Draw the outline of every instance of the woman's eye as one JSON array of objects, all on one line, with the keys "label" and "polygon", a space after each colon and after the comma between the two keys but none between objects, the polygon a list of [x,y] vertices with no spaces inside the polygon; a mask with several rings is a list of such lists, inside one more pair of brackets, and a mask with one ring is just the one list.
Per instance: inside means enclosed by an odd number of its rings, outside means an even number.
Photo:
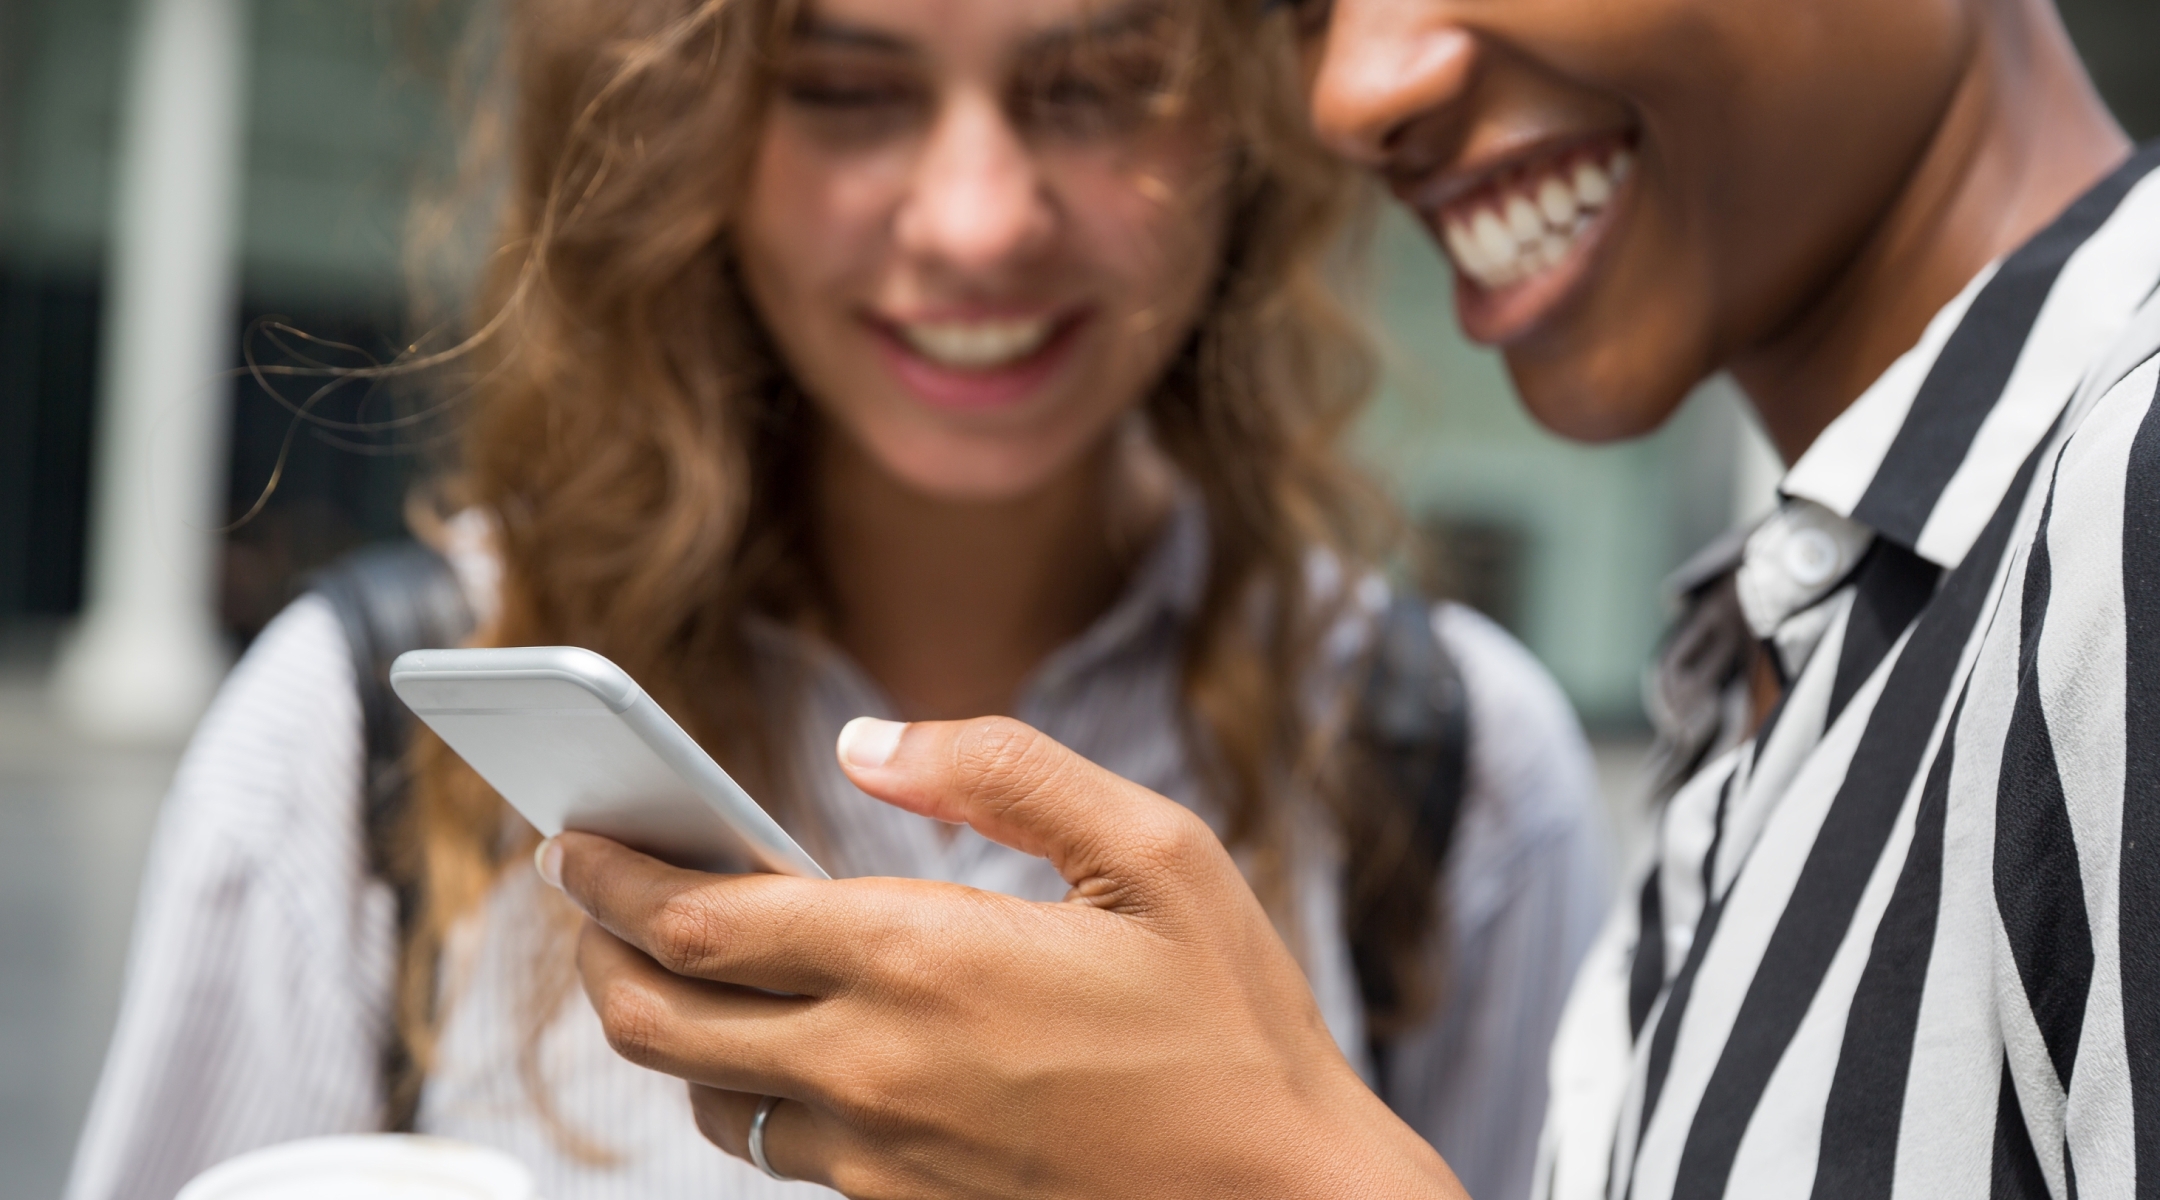
[{"label": "woman's eye", "polygon": [[1024,89],[1019,104],[1023,121],[1046,133],[1081,136],[1121,131],[1147,118],[1162,90],[1156,73],[1129,70],[1053,74]]},{"label": "woman's eye", "polygon": [[798,80],[785,83],[780,91],[790,102],[810,108],[846,111],[861,111],[889,107],[905,106],[914,99],[907,89],[890,85],[811,80]]},{"label": "woman's eye", "polygon": [[903,80],[819,74],[806,74],[793,77],[782,76],[776,95],[781,105],[792,113],[801,128],[812,137],[835,146],[864,146],[879,143],[914,126],[927,104],[921,89]]},{"label": "woman's eye", "polygon": [[1052,81],[1040,90],[1038,99],[1040,104],[1047,108],[1084,109],[1105,107],[1112,101],[1109,93],[1099,84],[1088,80],[1068,79]]}]

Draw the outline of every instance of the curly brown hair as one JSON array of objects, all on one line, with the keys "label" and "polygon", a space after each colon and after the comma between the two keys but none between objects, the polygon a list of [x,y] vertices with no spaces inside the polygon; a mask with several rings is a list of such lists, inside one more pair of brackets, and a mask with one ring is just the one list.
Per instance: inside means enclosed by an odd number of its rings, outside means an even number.
[{"label": "curly brown hair", "polygon": [[[468,355],[475,368],[457,495],[494,516],[504,568],[501,612],[478,636],[483,645],[581,644],[616,660],[785,823],[802,826],[767,680],[758,678],[744,630],[748,614],[816,627],[825,601],[806,530],[815,417],[767,340],[738,282],[729,248],[776,54],[797,16],[796,0],[512,0],[500,27],[506,172],[497,185],[501,224]],[[1280,914],[1287,886],[1286,795],[1296,788],[1332,797],[1348,831],[1372,827],[1356,809],[1379,802],[1332,783],[1330,739],[1301,689],[1335,603],[1314,595],[1307,577],[1316,551],[1358,570],[1380,560],[1396,525],[1335,449],[1374,381],[1371,360],[1328,278],[1361,185],[1313,140],[1301,106],[1294,28],[1248,0],[1187,0],[1177,5],[1178,68],[1164,104],[1210,104],[1230,126],[1229,240],[1211,302],[1144,406],[1153,439],[1205,501],[1212,557],[1203,600],[1183,646],[1182,689],[1191,745],[1258,893]],[[448,932],[531,847],[533,836],[441,742],[423,736],[414,748],[415,800],[395,875],[421,898],[403,939],[396,1018],[403,1061],[392,1111],[412,1111],[447,1003],[438,975]],[[1391,913],[1405,1009],[1429,1001],[1435,985],[1418,977],[1435,919],[1431,878],[1388,883],[1403,872],[1359,846],[1350,865],[1353,898],[1422,888],[1418,902],[1358,906]],[[572,986],[566,927],[533,984],[532,1042]],[[531,1053],[526,1078],[545,1115],[548,1105]]]}]

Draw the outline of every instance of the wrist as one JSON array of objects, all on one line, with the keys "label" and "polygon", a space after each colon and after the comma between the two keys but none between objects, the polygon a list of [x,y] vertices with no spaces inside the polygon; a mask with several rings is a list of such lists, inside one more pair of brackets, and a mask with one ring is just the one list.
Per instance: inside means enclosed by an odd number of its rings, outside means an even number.
[{"label": "wrist", "polygon": [[1317,1200],[1469,1200],[1444,1159],[1359,1079],[1346,1063],[1339,1063],[1323,1087],[1309,1088],[1254,1157],[1255,1177],[1234,1194],[1308,1197]]}]

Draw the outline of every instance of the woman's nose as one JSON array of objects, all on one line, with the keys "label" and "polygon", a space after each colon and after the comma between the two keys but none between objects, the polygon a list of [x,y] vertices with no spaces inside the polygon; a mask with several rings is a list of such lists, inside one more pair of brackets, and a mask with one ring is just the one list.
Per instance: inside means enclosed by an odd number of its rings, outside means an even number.
[{"label": "woman's nose", "polygon": [[1311,89],[1312,119],[1319,136],[1335,153],[1369,166],[1384,167],[1401,132],[1415,121],[1460,99],[1468,87],[1476,53],[1475,37],[1445,16],[1443,0],[1335,0]]},{"label": "woman's nose", "polygon": [[1028,146],[993,99],[972,97],[950,101],[941,112],[924,147],[910,192],[897,216],[896,238],[903,251],[964,271],[988,271],[1025,258],[1045,242],[1054,221],[1053,201]]}]

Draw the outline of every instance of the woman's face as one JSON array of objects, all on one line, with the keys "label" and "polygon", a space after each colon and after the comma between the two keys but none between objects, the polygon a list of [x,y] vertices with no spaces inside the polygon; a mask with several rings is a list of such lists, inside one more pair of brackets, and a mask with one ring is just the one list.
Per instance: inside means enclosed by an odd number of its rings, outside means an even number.
[{"label": "woman's face", "polygon": [[1169,111],[1157,100],[1169,61],[1166,9],[1143,0],[817,0],[807,5],[782,57],[737,239],[747,290],[796,378],[832,424],[905,485],[946,499],[995,500],[1027,495],[1076,463],[1145,397],[1196,320],[1214,282],[1224,241],[1225,139],[1205,113]]},{"label": "woman's face", "polygon": [[1900,190],[1955,94],[1974,42],[1971,0],[1298,0],[1311,37],[1312,107],[1318,132],[1339,151],[1379,168],[1457,264],[1457,310],[1470,337],[1500,347],[1529,408],[1553,430],[1589,440],[1635,435],[1661,422],[1705,373],[1787,332],[1854,256]]}]

